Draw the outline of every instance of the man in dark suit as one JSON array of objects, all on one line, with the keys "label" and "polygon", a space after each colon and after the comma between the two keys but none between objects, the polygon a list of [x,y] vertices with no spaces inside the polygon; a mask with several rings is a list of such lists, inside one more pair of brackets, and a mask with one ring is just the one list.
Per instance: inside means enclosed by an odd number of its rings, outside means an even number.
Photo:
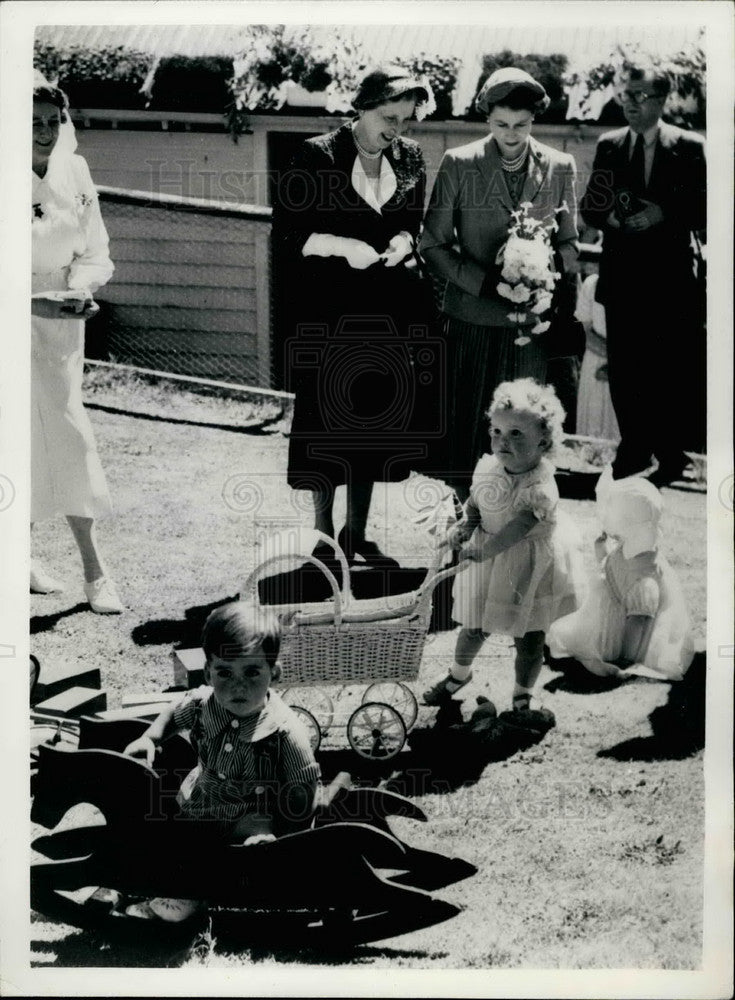
[{"label": "man in dark suit", "polygon": [[622,437],[613,469],[615,479],[646,471],[656,457],[659,466],[649,477],[659,486],[678,478],[687,462],[682,448],[694,446],[690,426],[703,418],[705,389],[704,332],[693,267],[692,232],[703,230],[706,224],[706,173],[703,137],[660,121],[669,88],[668,78],[648,68],[632,68],[621,81],[620,96],[628,126],[599,137],[591,176],[580,207],[585,221],[605,234],[596,298],[606,309],[609,385]]}]

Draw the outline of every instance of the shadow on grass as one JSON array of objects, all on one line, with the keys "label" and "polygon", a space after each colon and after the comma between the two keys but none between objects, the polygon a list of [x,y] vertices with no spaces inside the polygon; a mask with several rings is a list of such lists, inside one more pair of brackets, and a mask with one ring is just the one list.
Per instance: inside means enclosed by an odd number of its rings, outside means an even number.
[{"label": "shadow on grass", "polygon": [[634,680],[634,677],[607,677],[596,675],[585,668],[580,662],[573,658],[552,658],[546,648],[545,653],[545,659],[550,669],[560,672],[559,676],[553,678],[544,685],[544,690],[551,692],[562,691],[578,694],[595,694],[615,689]]},{"label": "shadow on grass", "polygon": [[[199,645],[203,626],[208,614],[217,607],[237,599],[236,594],[205,605],[186,608],[183,618],[152,619],[137,626],[131,632],[132,639],[138,646],[178,644],[180,648],[191,648]],[[330,585],[323,573],[312,565],[305,565],[291,571],[267,577],[258,583],[258,597],[263,604],[300,604],[327,601],[332,597]],[[358,568],[351,575],[351,590],[356,601],[394,596],[416,591],[424,581],[427,571],[425,567],[400,567],[388,570],[378,567]],[[454,627],[450,617],[451,591],[440,586],[435,594],[433,614],[430,631],[439,631]],[[341,572],[336,563],[329,566],[341,586]],[[43,625],[39,631],[52,627],[55,621],[50,625]]]},{"label": "shadow on grass", "polygon": [[102,933],[90,928],[71,928],[64,938],[47,941],[40,936],[46,917],[35,918],[36,935],[32,934],[32,968],[176,968],[191,962],[207,965],[210,958],[218,956],[243,957],[252,963],[270,961],[326,966],[361,963],[378,957],[416,959],[447,956],[421,950],[363,946],[366,941],[397,936],[430,926],[456,915],[458,908],[432,898],[420,909],[404,912],[377,914],[352,923],[347,917],[333,926],[310,923],[303,913],[215,912],[197,930],[177,933],[176,925],[139,926],[137,920],[132,926],[125,917],[118,926],[108,921]]},{"label": "shadow on grass", "polygon": [[69,616],[90,610],[89,604],[85,602],[80,602],[72,607],[56,613],[45,615],[37,615],[30,618],[29,630],[31,635],[53,630],[59,621]]},{"label": "shadow on grass", "polygon": [[131,636],[137,646],[178,644],[181,648],[189,648],[199,646],[203,627],[207,617],[213,610],[236,599],[236,594],[205,605],[194,606],[185,610],[183,619],[152,619],[133,628]]},{"label": "shadow on grass", "polygon": [[400,755],[400,770],[395,771],[385,787],[413,798],[433,794],[443,794],[476,783],[489,764],[506,760],[515,754],[539,743],[555,724],[554,716],[549,710],[516,712],[508,711],[496,716],[494,707],[487,701],[478,700],[478,705],[467,722],[463,721],[460,702],[451,700],[440,708],[433,726],[413,730],[409,736],[410,753]]},{"label": "shadow on grass", "polygon": [[181,945],[157,941],[154,934],[138,934],[136,940],[113,940],[99,935],[92,931],[73,928],[64,938],[47,941],[37,938],[31,932],[32,968],[177,968],[191,958],[191,944]]},{"label": "shadow on grass", "polygon": [[270,435],[277,429],[277,425],[284,419],[284,413],[282,409],[277,415],[251,424],[238,424],[218,423],[195,419],[183,418],[167,415],[155,414],[139,411],[131,411],[110,405],[86,401],[85,406],[89,409],[93,409],[112,414],[150,421],[167,423],[173,425],[180,425],[200,427],[222,431],[252,435]]},{"label": "shadow on grass", "polygon": [[666,704],[656,708],[648,715],[653,734],[648,737],[640,737],[624,741],[609,748],[598,751],[598,757],[627,761],[680,760],[693,755],[703,749],[705,742],[706,657],[705,652],[698,652],[683,679],[671,684]]}]

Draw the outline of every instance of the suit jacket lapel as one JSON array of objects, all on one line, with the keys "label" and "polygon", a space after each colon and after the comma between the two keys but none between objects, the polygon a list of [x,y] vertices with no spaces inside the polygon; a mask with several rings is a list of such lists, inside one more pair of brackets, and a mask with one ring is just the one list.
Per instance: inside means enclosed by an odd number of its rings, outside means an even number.
[{"label": "suit jacket lapel", "polygon": [[492,136],[488,136],[485,142],[484,156],[479,161],[480,170],[488,184],[492,194],[498,197],[509,212],[513,212],[514,208],[512,200],[503,176],[502,168],[497,148]]},{"label": "suit jacket lapel", "polygon": [[659,123],[659,132],[654,150],[654,155],[649,179],[648,190],[649,194],[657,191],[659,178],[668,175],[668,164],[671,158],[676,156],[675,146],[678,135],[664,122]]},{"label": "suit jacket lapel", "polygon": [[549,168],[549,158],[539,147],[537,142],[533,138],[529,138],[529,157],[525,179],[521,194],[520,202],[532,202],[536,196],[542,185]]}]

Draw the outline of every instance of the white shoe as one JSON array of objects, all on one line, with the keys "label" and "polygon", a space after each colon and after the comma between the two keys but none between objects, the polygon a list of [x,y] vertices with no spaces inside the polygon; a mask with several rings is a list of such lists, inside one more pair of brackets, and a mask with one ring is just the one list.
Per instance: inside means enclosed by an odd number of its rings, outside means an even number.
[{"label": "white shoe", "polygon": [[30,592],[38,594],[45,594],[58,593],[64,591],[64,585],[59,581],[52,577],[36,564],[32,561],[30,572]]},{"label": "white shoe", "polygon": [[96,614],[119,614],[126,610],[113,583],[109,578],[102,576],[96,580],[84,583],[84,591],[91,608]]}]

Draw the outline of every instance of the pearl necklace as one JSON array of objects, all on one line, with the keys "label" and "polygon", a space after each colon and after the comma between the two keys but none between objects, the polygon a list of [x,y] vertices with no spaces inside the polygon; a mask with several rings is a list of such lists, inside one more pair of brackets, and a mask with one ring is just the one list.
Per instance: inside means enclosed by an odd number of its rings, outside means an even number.
[{"label": "pearl necklace", "polygon": [[353,140],[359,153],[366,158],[372,160],[377,160],[382,154],[382,150],[373,153],[366,150],[359,141],[353,128],[352,134]]},{"label": "pearl necklace", "polygon": [[514,160],[508,160],[503,157],[501,152],[501,161],[502,169],[508,172],[517,172],[523,167],[528,153],[528,146],[526,145],[520,154]]}]

